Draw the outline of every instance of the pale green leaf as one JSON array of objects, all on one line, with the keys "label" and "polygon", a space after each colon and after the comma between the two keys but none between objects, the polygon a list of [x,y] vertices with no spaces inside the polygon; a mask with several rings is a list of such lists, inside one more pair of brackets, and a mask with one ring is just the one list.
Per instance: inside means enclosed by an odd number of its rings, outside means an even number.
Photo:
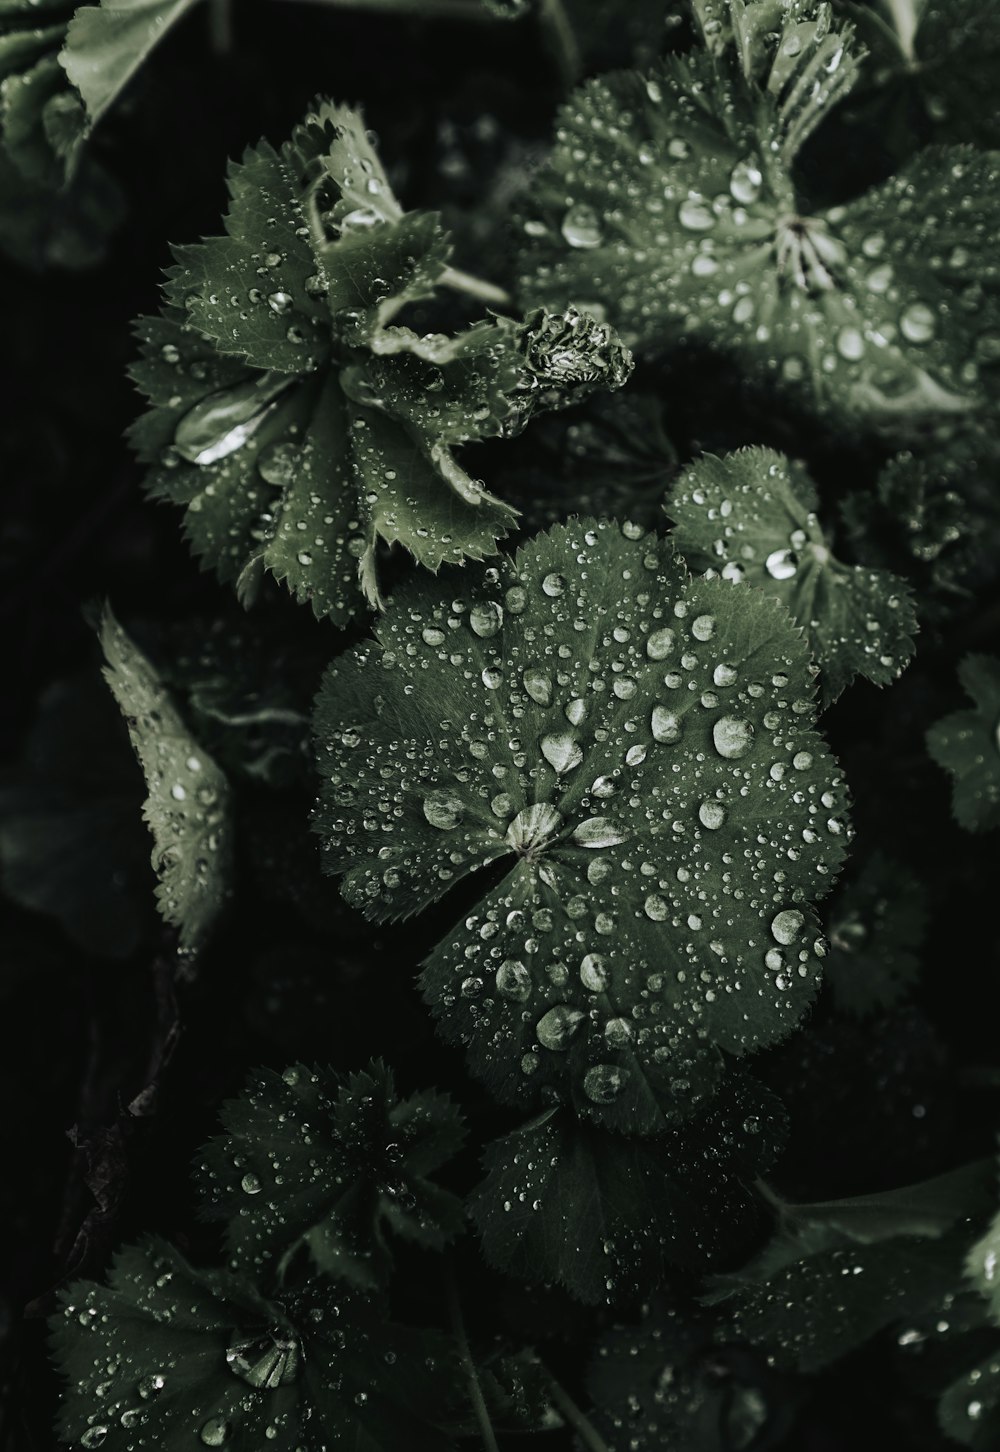
[{"label": "pale green leaf", "polygon": [[101,0],[101,4],[81,6],[76,12],[67,29],[65,45],[59,57],[62,66],[84,101],[90,126],[98,122],[170,29],[195,4],[197,0]]},{"label": "pale green leaf", "polygon": [[233,849],[229,784],[218,766],[191,735],[155,669],[107,609],[101,624],[101,642],[107,663],[104,673],[127,724],[132,744],[146,780],[147,796],[143,811],[153,837],[152,864],[158,875],[157,901],[162,917],[178,930],[180,946],[183,952],[194,953],[203,945],[229,894]]}]

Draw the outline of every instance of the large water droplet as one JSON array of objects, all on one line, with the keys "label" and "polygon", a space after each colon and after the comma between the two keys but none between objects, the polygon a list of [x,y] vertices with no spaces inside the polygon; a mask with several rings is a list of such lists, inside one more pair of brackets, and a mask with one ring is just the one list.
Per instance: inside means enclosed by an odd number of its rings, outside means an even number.
[{"label": "large water droplet", "polygon": [[674,648],[675,638],[673,630],[666,628],[662,628],[649,635],[646,644],[646,653],[649,658],[655,660],[661,660],[666,658]]},{"label": "large water droplet", "polygon": [[726,821],[726,809],[719,801],[709,800],[701,804],[698,811],[699,819],[703,826],[710,830],[719,830]]},{"label": "large water droplet", "polygon": [[223,1447],[229,1439],[232,1431],[231,1425],[224,1417],[212,1417],[205,1421],[200,1428],[199,1436],[202,1444],[208,1447]]},{"label": "large water droplet", "polygon": [[665,744],[674,744],[680,740],[682,733],[681,719],[677,714],[660,705],[655,705],[651,714],[651,732],[655,741]]},{"label": "large water droplet", "polygon": [[536,1025],[536,1034],[539,1041],[545,1048],[555,1051],[565,1051],[584,1017],[583,1012],[566,1004],[558,1004],[546,1012]]},{"label": "large water droplet", "polygon": [[610,978],[605,958],[598,954],[588,954],[583,959],[580,966],[580,978],[583,985],[590,992],[601,993],[607,988]]},{"label": "large water droplet", "polygon": [[583,1083],[584,1092],[591,1101],[597,1104],[608,1104],[614,1101],[620,1094],[624,1085],[624,1071],[615,1065],[602,1063],[593,1066],[586,1071]]},{"label": "large water droplet", "polygon": [[583,752],[575,736],[569,732],[548,733],[540,739],[540,747],[542,754],[558,775],[565,774],[579,766],[583,759]]},{"label": "large water droplet", "polygon": [[268,416],[276,399],[296,382],[289,375],[269,372],[245,382],[209,395],[191,408],[178,423],[173,442],[177,453],[188,462],[201,466],[213,464],[233,453],[247,443]]},{"label": "large water droplet", "polygon": [[758,167],[749,162],[740,162],[733,169],[730,179],[730,192],[736,201],[745,205],[753,203],[759,196],[763,180],[762,174]]},{"label": "large water droplet", "polygon": [[929,342],[933,338],[936,328],[936,319],[932,310],[925,304],[919,302],[909,305],[900,317],[900,330],[907,340],[917,345]]},{"label": "large water droplet", "polygon": [[226,1361],[234,1375],[255,1389],[272,1389],[295,1380],[299,1372],[300,1354],[298,1342],[284,1331],[275,1330],[255,1337],[251,1336],[235,1339],[227,1348]]},{"label": "large water droplet", "polygon": [[768,574],[773,578],[780,581],[792,578],[796,573],[798,566],[798,559],[796,555],[791,549],[783,548],[772,552],[766,557],[765,566]]},{"label": "large water droplet", "polygon": [[602,240],[602,234],[600,220],[596,212],[590,206],[579,204],[569,208],[563,217],[561,231],[564,239],[571,247],[582,249],[590,249],[598,247]]},{"label": "large water droplet", "polygon": [[563,816],[549,803],[536,803],[520,811],[511,823],[506,834],[506,840],[516,850],[522,853],[546,844],[562,828]]},{"label": "large water droplet", "polygon": [[718,754],[727,759],[735,759],[743,756],[750,748],[754,733],[753,725],[748,721],[731,716],[722,716],[713,725],[713,743]]},{"label": "large water droplet", "polygon": [[529,971],[523,962],[508,959],[501,964],[496,974],[496,989],[505,997],[513,1001],[524,1002],[531,996],[532,982]]},{"label": "large water droplet", "polygon": [[685,199],[679,209],[678,215],[680,223],[685,229],[693,231],[706,231],[711,229],[715,226],[716,218],[710,207],[701,197],[692,196]]},{"label": "large water droplet", "polygon": [[553,697],[553,686],[551,676],[547,673],[537,668],[528,667],[523,674],[523,681],[526,693],[537,703],[546,707],[551,705]]},{"label": "large water droplet", "polygon": [[449,831],[457,827],[464,817],[466,804],[450,789],[437,789],[428,793],[423,802],[423,812],[426,819],[431,825],[441,830]]},{"label": "large water droplet", "polygon": [[606,818],[594,817],[580,823],[571,834],[571,840],[578,845],[590,849],[599,849],[618,845],[626,841],[626,835],[616,823]]},{"label": "large water droplet", "polygon": [[476,635],[482,638],[488,638],[494,635],[500,630],[503,619],[503,609],[495,600],[475,603],[470,610],[469,623],[471,628]]},{"label": "large water droplet", "polygon": [[779,912],[773,919],[771,925],[772,936],[780,945],[787,946],[793,943],[800,933],[805,920],[804,914],[800,911],[793,909],[789,909]]}]

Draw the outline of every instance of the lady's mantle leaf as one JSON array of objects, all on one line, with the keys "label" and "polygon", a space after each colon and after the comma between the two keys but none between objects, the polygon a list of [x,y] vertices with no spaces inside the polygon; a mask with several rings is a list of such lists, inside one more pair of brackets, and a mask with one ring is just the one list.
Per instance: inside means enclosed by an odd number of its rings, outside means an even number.
[{"label": "lady's mantle leaf", "polygon": [[352,1446],[386,1452],[412,1447],[420,1452],[446,1452],[450,1442],[426,1423],[437,1419],[458,1373],[440,1336],[387,1325],[382,1308],[353,1293],[313,1284],[307,1294],[267,1300],[251,1281],[226,1272],[195,1270],[168,1244],[150,1239],[117,1255],[106,1286],[83,1281],[62,1294],[62,1312],[52,1319],[55,1358],[68,1379],[59,1433],[72,1446],[122,1452],[141,1447],[176,1452],[205,1447],[266,1447],[281,1452]]},{"label": "lady's mantle leaf", "polygon": [[709,1302],[724,1305],[737,1336],[767,1349],[777,1359],[810,1372],[838,1358],[902,1317],[926,1314],[958,1289],[963,1246],[967,1243],[969,1217],[981,1214],[989,1199],[990,1162],[978,1161],[911,1187],[846,1200],[790,1206],[776,1200],[780,1225],[771,1243],[741,1271],[714,1278]]},{"label": "lady's mantle leaf", "polygon": [[787,1034],[816,990],[822,947],[809,901],[828,889],[847,846],[844,783],[823,742],[812,729],[811,677],[805,645],[778,602],[720,581],[692,581],[668,545],[630,525],[585,522],[554,528],[472,584],[454,579],[443,597],[430,581],[399,590],[372,640],[331,665],[317,704],[322,800],[318,823],[330,872],[345,872],[344,894],[375,920],[399,919],[431,904],[468,874],[495,863],[482,893],[432,954],[423,973],[424,992],[448,1038],[466,1045],[472,1066],[504,1101],[529,1102],[554,1094],[619,1127],[648,1132],[662,1127],[663,1114],[688,1115],[714,1079],[721,1049],[739,1055]]},{"label": "lady's mantle leaf", "polygon": [[924,888],[909,870],[877,853],[870,857],[856,878],[841,888],[828,913],[826,927],[831,950],[825,966],[825,977],[839,1011],[864,1019],[896,1005],[907,997],[917,977],[928,916]]},{"label": "lady's mantle leaf", "polygon": [[952,800],[954,815],[961,826],[970,831],[982,831],[1000,826],[1000,661],[981,655],[968,655],[958,668],[959,680],[976,708],[951,714],[932,727],[927,735],[927,747],[933,759],[953,777]]},{"label": "lady's mantle leaf", "polygon": [[85,103],[89,127],[96,124],[173,25],[195,4],[198,0],[100,0],[100,4],[83,6],[76,11],[66,33],[66,43],[59,56],[60,63]]},{"label": "lady's mantle leaf", "polygon": [[206,938],[230,891],[232,840],[229,812],[229,786],[224,774],[190,734],[153,666],[107,610],[101,625],[101,642],[107,662],[104,674],[127,723],[131,741],[143,771],[148,793],[143,812],[154,839],[152,863],[160,879],[156,895],[161,915],[179,930],[180,948],[186,952],[196,952]]},{"label": "lady's mantle leaf", "polygon": [[751,1082],[730,1074],[717,1095],[685,1126],[650,1140],[627,1138],[582,1123],[564,1109],[551,1110],[488,1148],[485,1159],[487,1175],[472,1200],[471,1211],[481,1231],[485,1256],[498,1269],[539,1284],[560,1283],[583,1301],[596,1302],[648,1296],[670,1264],[703,1270],[720,1254],[747,1249],[759,1228],[759,1199],[746,1187],[771,1164],[783,1139],[784,1119],[778,1105]]},{"label": "lady's mantle leaf", "polygon": [[730,0],[706,26],[708,48],[666,61],[646,78],[629,71],[589,81],[562,110],[552,162],[537,182],[525,224],[522,295],[531,304],[603,306],[630,346],[648,353],[690,338],[730,349],[750,365],[838,411],[891,426],[914,415],[960,413],[983,403],[978,346],[985,362],[996,334],[997,155],[960,148],[927,150],[894,177],[848,204],[814,212],[797,189],[792,167],[804,141],[854,83],[859,63],[849,23],[835,28],[830,4]]},{"label": "lady's mantle leaf", "polygon": [[437,1249],[462,1228],[461,1202],[426,1178],[460,1148],[464,1133],[459,1115],[447,1097],[428,1090],[401,1101],[396,1095],[392,1075],[382,1064],[373,1064],[367,1072],[343,1078],[297,1065],[277,1074],[259,1071],[242,1096],[224,1106],[222,1118],[226,1134],[205,1147],[199,1177],[209,1214],[228,1218],[228,1243],[235,1265],[252,1267],[277,1259],[284,1264],[304,1245],[319,1268],[364,1288],[379,1284],[387,1264],[384,1229]]},{"label": "lady's mantle leaf", "polygon": [[454,337],[418,334],[391,321],[406,303],[430,296],[447,266],[450,247],[434,214],[402,214],[356,112],[323,102],[278,152],[263,143],[231,169],[226,234],[180,250],[167,284],[164,317],[139,322],[143,356],[133,375],[152,407],[131,432],[154,495],[186,506],[185,527],[193,550],[249,603],[267,570],[321,615],[343,623],[367,601],[378,604],[377,544],[401,544],[427,569],[492,554],[517,515],[468,474],[453,452],[465,443],[517,429],[538,407],[553,407],[600,386],[620,386],[632,361],[607,327],[573,313],[554,323],[540,313],[520,324],[497,316]]},{"label": "lady's mantle leaf", "polygon": [[754,585],[781,599],[805,631],[821,672],[824,702],[832,702],[858,673],[881,685],[896,678],[912,656],[916,619],[907,583],[887,571],[844,565],[834,557],[815,513],[818,502],[814,486],[802,466],[769,449],[750,448],[720,458],[705,456],[692,465],[675,484],[666,509],[676,522],[675,542],[693,568],[717,570],[728,580]]}]

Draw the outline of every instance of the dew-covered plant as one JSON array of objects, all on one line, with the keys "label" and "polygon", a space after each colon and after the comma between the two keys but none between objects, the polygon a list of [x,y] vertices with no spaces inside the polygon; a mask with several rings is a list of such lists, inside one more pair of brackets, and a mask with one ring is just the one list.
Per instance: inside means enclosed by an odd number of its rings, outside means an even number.
[{"label": "dew-covered plant", "polygon": [[0,233],[16,405],[1,434],[15,711],[0,782],[2,962],[11,1306],[0,1310],[0,1452],[50,1452],[54,1443],[109,1452],[545,1452],[852,1452],[860,1439],[927,1452],[1000,1445],[1000,1312],[994,835],[1000,824],[1000,263],[1000,21],[970,0],[246,0],[0,0]]}]

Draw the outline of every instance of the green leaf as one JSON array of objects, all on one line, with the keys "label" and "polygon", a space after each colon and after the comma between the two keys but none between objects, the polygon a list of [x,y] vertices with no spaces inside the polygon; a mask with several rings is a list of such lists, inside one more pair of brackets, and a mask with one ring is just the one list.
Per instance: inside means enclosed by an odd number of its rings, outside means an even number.
[{"label": "green leaf", "polygon": [[926,1314],[960,1289],[960,1267],[971,1217],[981,1214],[990,1197],[991,1162],[978,1161],[922,1183],[872,1195],[808,1205],[788,1205],[776,1199],[780,1225],[771,1243],[741,1271],[712,1278],[709,1304],[723,1303],[736,1335],[768,1350],[777,1360],[810,1372],[830,1363],[901,1318]]},{"label": "green leaf", "polygon": [[384,1308],[351,1292],[315,1283],[305,1292],[268,1300],[251,1280],[223,1271],[194,1269],[170,1244],[150,1238],[117,1254],[106,1286],[80,1281],[61,1294],[62,1311],[52,1318],[54,1355],[68,1382],[59,1426],[62,1439],[77,1446],[123,1452],[142,1444],[171,1452],[189,1452],[192,1446],[268,1447],[283,1452],[328,1445],[391,1452],[408,1445],[426,1452],[446,1452],[451,1443],[432,1427],[457,1373],[447,1344],[439,1335],[386,1324]]},{"label": "green leaf", "polygon": [[952,776],[952,805],[955,818],[962,827],[971,832],[990,830],[1000,825],[1000,661],[983,655],[967,655],[958,668],[960,682],[974,704],[974,709],[955,712],[937,723],[927,732],[927,747],[933,759]]},{"label": "green leaf", "polygon": [[483,1161],[488,1172],[469,1206],[480,1230],[486,1259],[499,1270],[539,1285],[559,1283],[582,1301],[593,1303],[648,1296],[670,1266],[703,1269],[724,1254],[751,1244],[760,1202],[747,1186],[774,1160],[785,1126],[779,1106],[751,1082],[730,1074],[719,1092],[684,1129],[647,1140],[628,1139],[584,1124],[562,1109],[551,1110],[490,1146]]},{"label": "green leaf", "polygon": [[148,793],[143,811],[153,837],[152,864],[159,877],[157,901],[163,919],[178,929],[181,951],[196,954],[207,937],[229,894],[233,845],[228,782],[219,767],[190,734],[155,669],[106,608],[101,625],[101,642],[107,663],[104,674],[127,723],[132,744],[144,774]]},{"label": "green leaf", "polygon": [[594,1420],[610,1452],[664,1452],[677,1448],[689,1452],[724,1452],[769,1444],[765,1429],[773,1420],[781,1428],[783,1390],[761,1356],[745,1347],[713,1344],[713,1325],[698,1313],[656,1303],[645,1307],[639,1326],[619,1326],[602,1336],[588,1374],[588,1388],[596,1408]]},{"label": "green leaf", "polygon": [[842,206],[814,209],[799,189],[793,167],[799,148],[854,83],[859,63],[850,25],[834,22],[829,4],[732,3],[711,8],[728,18],[729,37],[717,18],[717,45],[667,60],[647,77],[626,71],[588,82],[561,112],[552,160],[536,182],[525,214],[521,293],[528,305],[603,307],[627,344],[645,355],[691,340],[726,349],[751,370],[837,415],[897,429],[922,415],[952,416],[982,406],[987,396],[981,351],[996,334],[996,281],[992,249],[1000,172],[997,155],[960,148],[926,150],[890,180]]},{"label": "green leaf", "polygon": [[719,571],[725,579],[754,586],[781,600],[805,632],[821,672],[824,703],[833,702],[857,673],[881,685],[895,680],[912,656],[915,613],[906,582],[889,572],[842,564],[834,555],[817,517],[818,497],[803,466],[769,449],[751,448],[720,458],[704,455],[676,481],[666,507],[675,522],[674,539],[693,569]]},{"label": "green leaf", "polygon": [[865,862],[859,875],[841,889],[827,916],[827,934],[831,949],[824,971],[838,1011],[866,1020],[906,1000],[918,976],[928,917],[924,887],[908,869],[876,852]]},{"label": "green leaf", "polygon": [[143,784],[115,705],[97,674],[51,684],[43,696],[21,760],[0,778],[0,856],[5,894],[24,907],[53,916],[76,945],[87,953],[124,959],[136,949],[149,919],[152,883],[148,866],[149,838],[142,821]]},{"label": "green leaf", "polygon": [[979,1293],[987,1299],[993,1320],[1000,1325],[1000,1249],[1000,1214],[996,1214],[985,1233],[973,1246],[966,1259],[965,1266],[967,1279]]},{"label": "green leaf", "polygon": [[941,1428],[948,1436],[978,1452],[993,1452],[1000,1434],[1000,1350],[995,1350],[952,1382],[945,1391],[939,1403],[938,1415]]},{"label": "green leaf", "polygon": [[357,114],[321,101],[279,152],[262,143],[231,169],[226,235],[179,251],[168,279],[164,317],[139,323],[143,357],[132,375],[153,407],[132,429],[133,444],[150,469],[149,492],[186,507],[185,529],[194,552],[250,604],[268,571],[318,614],[345,624],[366,601],[379,605],[378,548],[399,543],[429,570],[493,554],[517,514],[470,475],[454,451],[469,442],[518,430],[538,408],[562,407],[598,387],[619,387],[632,363],[609,328],[572,312],[553,318],[537,313],[521,324],[497,316],[456,336],[422,335],[391,321],[403,306],[430,295],[446,270],[450,248],[435,215],[401,213]]},{"label": "green leaf", "polygon": [[65,45],[59,56],[60,63],[84,101],[90,127],[96,125],[172,26],[195,4],[197,0],[101,0],[100,4],[79,7],[68,26]]},{"label": "green leaf", "polygon": [[448,1097],[429,1090],[399,1100],[390,1071],[377,1062],[368,1071],[345,1078],[295,1064],[281,1075],[259,1070],[241,1097],[225,1104],[221,1117],[226,1133],[204,1148],[198,1174],[206,1210],[214,1218],[227,1218],[227,1240],[234,1266],[287,1265],[299,1247],[305,1247],[319,1269],[365,1289],[379,1285],[389,1267],[385,1231],[438,1250],[463,1227],[462,1203],[427,1178],[460,1148],[464,1135],[459,1114]]},{"label": "green leaf", "polygon": [[323,795],[318,821],[328,871],[345,873],[344,895],[376,921],[400,919],[434,903],[463,878],[493,864],[477,904],[471,895],[423,970],[423,989],[446,1037],[466,1046],[471,1066],[505,1102],[526,1103],[557,1095],[596,1117],[635,1132],[656,1131],[666,1115],[688,1115],[716,1078],[720,1050],[739,1055],[785,1036],[816,991],[822,947],[810,901],[830,886],[848,842],[843,781],[812,723],[811,680],[805,645],[778,603],[720,581],[692,581],[668,545],[634,527],[587,521],[555,528],[475,580],[411,583],[395,594],[376,636],[330,666],[316,707]]}]

